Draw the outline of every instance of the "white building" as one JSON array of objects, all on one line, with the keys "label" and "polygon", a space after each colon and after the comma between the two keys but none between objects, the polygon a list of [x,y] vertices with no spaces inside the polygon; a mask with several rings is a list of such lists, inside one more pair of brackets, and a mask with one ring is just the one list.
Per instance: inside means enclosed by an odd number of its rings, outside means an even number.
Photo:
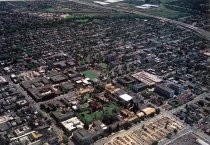
[{"label": "white building", "polygon": [[71,118],[65,121],[61,122],[62,126],[66,129],[66,131],[70,132],[75,130],[79,128],[83,128],[84,124],[76,117],[72,117],[74,118]]}]

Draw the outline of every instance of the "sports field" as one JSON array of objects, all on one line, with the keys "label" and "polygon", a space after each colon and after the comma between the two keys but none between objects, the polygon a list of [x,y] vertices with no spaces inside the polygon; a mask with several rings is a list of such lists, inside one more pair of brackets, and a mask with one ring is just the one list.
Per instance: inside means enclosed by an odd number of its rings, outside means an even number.
[{"label": "sports field", "polygon": [[84,74],[86,78],[88,78],[93,79],[98,77],[98,74],[93,70],[87,70],[81,73]]}]

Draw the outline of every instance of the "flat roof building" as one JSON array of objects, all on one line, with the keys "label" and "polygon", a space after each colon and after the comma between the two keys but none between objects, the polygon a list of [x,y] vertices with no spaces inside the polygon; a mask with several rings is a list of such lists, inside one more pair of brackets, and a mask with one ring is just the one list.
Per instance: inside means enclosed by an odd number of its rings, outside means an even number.
[{"label": "flat roof building", "polygon": [[121,89],[119,88],[118,88],[110,83],[105,85],[105,90],[111,93],[112,94],[117,92]]},{"label": "flat roof building", "polygon": [[176,84],[172,83],[174,84],[170,84],[168,87],[175,91],[175,94],[178,95],[182,93],[183,91],[183,86]]},{"label": "flat roof building", "polygon": [[0,116],[0,124],[7,122],[9,119],[9,117],[7,116]]},{"label": "flat roof building", "polygon": [[52,111],[52,116],[54,117],[57,122],[65,121],[66,120],[73,117],[74,115],[75,114],[71,111],[65,112],[67,113],[62,113],[58,111],[54,111],[53,113]]},{"label": "flat roof building", "polygon": [[127,102],[132,100],[133,97],[127,94],[123,94],[118,97],[122,99],[122,100]]},{"label": "flat roof building", "polygon": [[155,113],[156,113],[156,109],[151,107],[148,107],[144,109],[141,111],[145,113],[145,115],[149,115]]},{"label": "flat roof building", "polygon": [[65,121],[61,122],[62,126],[64,127],[65,131],[70,132],[71,132],[79,128],[83,128],[84,124],[76,117],[72,117],[74,118],[71,118]]},{"label": "flat roof building", "polygon": [[4,77],[2,76],[0,76],[0,86],[5,85],[9,84],[8,83]]},{"label": "flat roof building", "polygon": [[94,142],[93,137],[93,135],[89,132],[86,130],[82,128],[80,129],[78,129],[73,132],[73,139],[80,145],[88,145],[93,143]]},{"label": "flat roof building", "polygon": [[134,85],[133,85],[131,89],[136,93],[137,93],[146,89],[147,87],[148,86],[144,83],[139,83]]},{"label": "flat roof building", "polygon": [[159,84],[155,86],[155,92],[156,92],[160,95],[164,97],[170,98],[174,96],[175,92],[175,91],[169,88],[168,87],[161,84]]},{"label": "flat roof building", "polygon": [[131,76],[137,79],[137,80],[142,82],[148,85],[149,86],[155,85],[155,84],[160,82],[163,80],[157,77],[159,76],[154,75],[144,71],[143,71],[136,73]]}]

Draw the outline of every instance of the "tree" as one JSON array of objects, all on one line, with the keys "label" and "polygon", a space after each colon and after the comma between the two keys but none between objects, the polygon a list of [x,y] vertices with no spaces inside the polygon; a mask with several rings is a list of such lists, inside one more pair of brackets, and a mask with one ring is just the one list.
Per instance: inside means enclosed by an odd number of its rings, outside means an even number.
[{"label": "tree", "polygon": [[118,122],[116,130],[119,131],[120,130],[120,126]]},{"label": "tree", "polygon": [[160,114],[160,109],[158,107],[156,110],[156,114]]},{"label": "tree", "polygon": [[169,122],[168,120],[165,125],[165,129],[167,129]]},{"label": "tree", "polygon": [[151,145],[158,145],[158,141],[154,141]]},{"label": "tree", "polygon": [[9,143],[9,139],[5,138],[2,136],[0,136],[0,145],[8,145]]},{"label": "tree", "polygon": [[63,142],[64,144],[68,144],[69,140],[67,136],[65,134],[63,137]]},{"label": "tree", "polygon": [[89,125],[86,120],[84,123],[84,129],[88,130],[89,129]]},{"label": "tree", "polygon": [[145,129],[145,125],[143,123],[142,127],[143,131]]},{"label": "tree", "polygon": [[109,135],[110,134],[113,132],[112,127],[109,126],[107,132],[108,130]]},{"label": "tree", "polygon": [[177,134],[178,130],[176,129],[174,129],[174,133]]},{"label": "tree", "polygon": [[171,139],[172,134],[170,133],[168,133],[166,137],[166,138]]}]

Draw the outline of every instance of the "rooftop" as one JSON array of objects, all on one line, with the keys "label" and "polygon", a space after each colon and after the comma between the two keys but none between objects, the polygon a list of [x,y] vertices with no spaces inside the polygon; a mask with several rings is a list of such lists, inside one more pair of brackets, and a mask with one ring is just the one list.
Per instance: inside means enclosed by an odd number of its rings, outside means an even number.
[{"label": "rooftop", "polygon": [[163,80],[161,79],[157,76],[144,71],[142,71],[137,73],[136,73],[132,75],[133,77],[142,82],[150,86],[160,82]]},{"label": "rooftop", "polygon": [[74,118],[71,118],[65,121],[61,122],[62,125],[69,131],[73,131],[75,129],[79,128],[83,128],[84,124],[76,117],[72,117]]},{"label": "rooftop", "polygon": [[132,98],[131,96],[127,94],[123,94],[123,95],[118,96],[125,101],[129,101],[133,99]]}]

